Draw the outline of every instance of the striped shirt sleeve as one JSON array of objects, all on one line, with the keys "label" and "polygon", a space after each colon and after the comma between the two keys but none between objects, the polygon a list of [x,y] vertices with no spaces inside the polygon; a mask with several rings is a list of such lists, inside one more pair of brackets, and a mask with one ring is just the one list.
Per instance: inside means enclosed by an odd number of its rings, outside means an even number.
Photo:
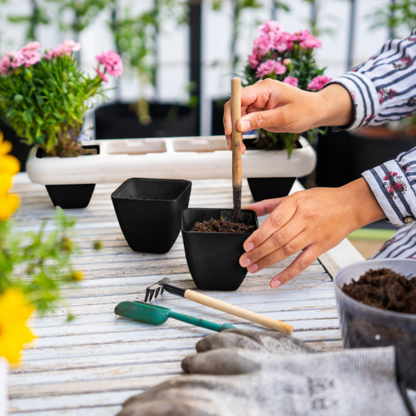
[{"label": "striped shirt sleeve", "polygon": [[396,39],[388,41],[377,54],[364,63],[359,65],[344,75],[332,81],[326,85],[338,84],[347,89],[354,103],[354,121],[349,125],[336,128],[334,130],[355,129],[362,126],[371,125],[376,126],[391,121],[395,121],[409,116],[416,112],[416,30],[414,30],[409,37],[401,40]]}]

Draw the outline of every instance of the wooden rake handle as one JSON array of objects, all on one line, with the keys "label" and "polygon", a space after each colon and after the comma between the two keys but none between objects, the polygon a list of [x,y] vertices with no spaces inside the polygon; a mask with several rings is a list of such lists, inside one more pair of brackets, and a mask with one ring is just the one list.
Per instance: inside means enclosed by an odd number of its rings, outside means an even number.
[{"label": "wooden rake handle", "polygon": [[186,290],[183,296],[187,299],[221,311],[250,321],[283,333],[289,335],[293,332],[293,327],[286,323],[266,317],[261,315],[236,306],[214,298],[202,294],[191,290]]}]

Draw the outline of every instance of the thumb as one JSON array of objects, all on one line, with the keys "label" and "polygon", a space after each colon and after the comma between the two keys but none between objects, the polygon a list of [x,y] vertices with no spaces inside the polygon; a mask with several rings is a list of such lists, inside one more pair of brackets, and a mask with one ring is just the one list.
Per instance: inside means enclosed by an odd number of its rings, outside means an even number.
[{"label": "thumb", "polygon": [[272,109],[274,110],[256,111],[248,114],[240,118],[237,123],[237,129],[243,133],[248,131],[262,128],[266,129],[269,127],[275,127],[282,123],[279,120],[277,109]]},{"label": "thumb", "polygon": [[221,348],[223,349],[214,350],[203,353],[199,353],[185,358],[182,362],[182,369],[188,373],[204,374],[219,375],[232,375],[250,373],[258,369],[261,365],[239,354],[237,349],[233,348]]}]

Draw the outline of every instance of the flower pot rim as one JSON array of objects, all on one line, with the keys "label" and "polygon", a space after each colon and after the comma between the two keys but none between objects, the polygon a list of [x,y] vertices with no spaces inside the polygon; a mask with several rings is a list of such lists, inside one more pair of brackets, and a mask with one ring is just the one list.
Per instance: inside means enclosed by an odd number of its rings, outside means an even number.
[{"label": "flower pot rim", "polygon": [[[176,179],[165,179],[143,178],[129,178],[117,187],[117,188],[111,195],[111,199],[114,200],[132,201],[141,202],[169,202],[174,203],[181,199],[188,190],[192,185],[192,182],[188,180]],[[148,199],[140,198],[127,198],[116,195],[120,192],[126,187],[129,183],[138,180],[144,182],[157,182],[178,183],[182,183],[186,185],[179,195],[173,199],[158,199],[146,198]]]},{"label": "flower pot rim", "polygon": [[[213,208],[195,207],[187,208],[182,211],[181,228],[182,232],[189,234],[212,235],[226,235],[245,236],[243,235],[249,236],[253,233],[243,233],[221,232],[215,233],[211,232],[195,231],[189,231],[184,228],[184,213],[188,211],[202,210],[209,211],[223,211],[228,210],[229,212],[233,208]],[[258,229],[258,218],[256,212],[252,210],[242,210],[240,211],[245,212],[252,213],[255,221],[255,229],[253,232]]]},{"label": "flower pot rim", "polygon": [[[336,275],[333,282],[334,283],[335,291],[338,296],[337,303],[338,304],[342,301],[346,302],[358,309],[362,309],[363,314],[370,313],[375,314],[382,318],[391,318],[396,320],[399,319],[403,321],[410,320],[416,322],[416,314],[412,314],[392,311],[382,309],[367,305],[352,298],[344,293],[339,285],[339,276],[344,274],[350,270],[361,266],[368,265],[367,270],[378,268],[387,268],[392,269],[391,263],[406,264],[411,264],[416,267],[416,261],[409,259],[376,259],[372,260],[368,260],[352,264],[340,270]],[[396,271],[400,274],[404,272]]]}]

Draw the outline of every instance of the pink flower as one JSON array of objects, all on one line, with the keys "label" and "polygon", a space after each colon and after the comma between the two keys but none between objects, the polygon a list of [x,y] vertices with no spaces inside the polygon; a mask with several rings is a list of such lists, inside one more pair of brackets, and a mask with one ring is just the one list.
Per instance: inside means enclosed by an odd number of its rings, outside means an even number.
[{"label": "pink flower", "polygon": [[4,75],[7,74],[11,74],[12,72],[11,64],[11,60],[9,56],[7,54],[3,56],[2,57],[0,60],[0,74]]},{"label": "pink flower", "polygon": [[282,30],[281,26],[278,23],[278,22],[271,20],[266,20],[262,25],[258,26],[257,30],[261,33],[278,32]]},{"label": "pink flower", "polygon": [[107,52],[103,52],[99,55],[95,57],[98,63],[105,66],[106,72],[108,74],[116,77],[117,78],[122,74],[123,70],[123,66],[122,61],[119,55],[111,50]]},{"label": "pink flower", "polygon": [[252,69],[256,69],[260,63],[259,59],[258,61],[258,56],[253,52],[250,56],[249,54],[248,62],[250,66]]},{"label": "pink flower", "polygon": [[272,73],[273,69],[275,65],[276,61],[270,59],[259,65],[256,72],[257,77],[262,79],[265,75]]},{"label": "pink flower", "polygon": [[35,52],[39,50],[40,48],[40,43],[35,41],[31,42],[30,42],[24,46],[21,50],[22,52],[31,51],[35,51]]},{"label": "pink flower", "polygon": [[73,40],[64,40],[62,44],[58,46],[52,51],[48,51],[47,56],[45,54],[45,58],[49,60],[53,58],[54,57],[61,56],[64,54],[69,57],[73,52],[79,51],[81,47],[80,43],[76,42]]},{"label": "pink flower", "polygon": [[293,49],[293,44],[292,39],[293,41],[293,37],[290,33],[284,32],[280,32],[278,37],[277,35],[276,37],[273,45],[273,49],[277,50],[277,51],[282,53],[287,51]]},{"label": "pink flower", "polygon": [[317,48],[321,48],[322,44],[321,43],[316,37],[312,35],[308,35],[305,39],[301,40],[299,44],[302,48],[312,49]]},{"label": "pink flower", "polygon": [[44,56],[44,59],[49,60],[53,59],[55,56],[55,51],[53,50],[47,50]]},{"label": "pink flower", "polygon": [[287,76],[283,81],[283,83],[285,83],[291,85],[295,87],[298,87],[298,78],[294,77]]},{"label": "pink flower", "polygon": [[274,46],[275,40],[275,36],[274,34],[266,33],[256,38],[253,42],[253,53],[257,53],[257,56],[262,57],[266,55]]},{"label": "pink flower", "polygon": [[307,30],[303,30],[299,32],[298,32],[293,35],[293,40],[296,40],[300,42],[304,41],[307,37],[311,35],[309,31]]},{"label": "pink flower", "polygon": [[277,61],[273,68],[274,72],[278,75],[283,74],[285,73],[287,69],[286,66],[281,63],[282,62]]},{"label": "pink flower", "polygon": [[97,74],[103,81],[107,83],[108,81],[108,80],[103,72],[98,68],[94,68],[97,73]]},{"label": "pink flower", "polygon": [[41,55],[36,51],[32,49],[24,50],[22,49],[16,53],[11,64],[12,67],[15,68],[25,65],[25,67],[28,67],[33,65],[41,61]]},{"label": "pink flower", "polygon": [[283,60],[283,64],[286,66],[291,64],[291,60],[288,58],[287,58]]},{"label": "pink flower", "polygon": [[261,79],[265,76],[272,73],[273,72],[277,74],[282,74],[286,72],[287,68],[280,62],[276,61],[272,59],[270,59],[259,65],[259,66],[256,73],[257,77]]},{"label": "pink flower", "polygon": [[316,91],[320,90],[332,79],[324,75],[320,75],[320,76],[315,77],[308,85],[307,89],[312,91]]}]

